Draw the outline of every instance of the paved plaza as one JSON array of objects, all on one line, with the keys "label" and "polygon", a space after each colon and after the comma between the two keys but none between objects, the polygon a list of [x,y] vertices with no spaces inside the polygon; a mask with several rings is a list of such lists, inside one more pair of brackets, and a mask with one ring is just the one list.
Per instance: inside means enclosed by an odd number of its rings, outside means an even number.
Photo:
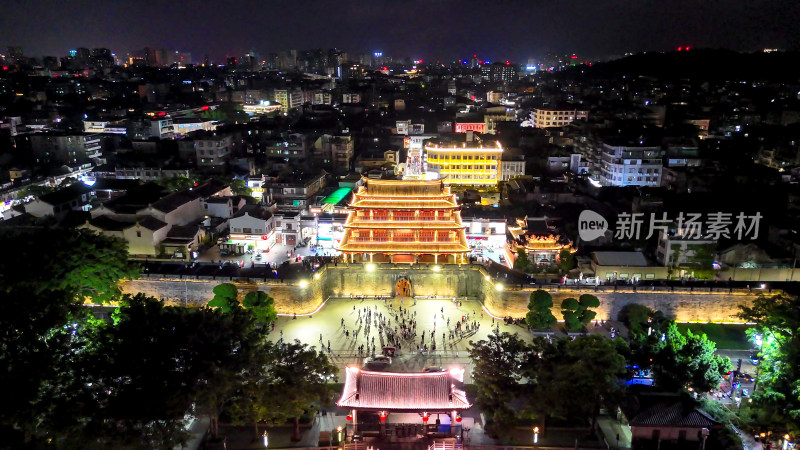
[{"label": "paved plaza", "polygon": [[[302,316],[281,316],[276,323],[275,331],[269,335],[272,340],[297,340],[328,352],[333,362],[341,369],[346,366],[356,365],[361,366],[365,357],[371,356],[373,343],[376,354],[380,354],[384,346],[398,347],[389,343],[387,333],[390,329],[399,333],[402,325],[401,310],[407,325],[412,321],[416,321],[416,337],[399,340],[399,349],[387,370],[401,372],[416,372],[432,365],[448,369],[455,367],[465,368],[465,382],[471,383],[471,364],[468,356],[469,342],[486,339],[493,329],[515,333],[529,343],[533,338],[526,325],[506,324],[504,320],[489,316],[477,300],[461,299],[460,305],[452,298],[390,298],[386,299],[364,298],[331,298],[314,314]],[[608,335],[612,324],[603,326],[590,326],[588,332]],[[456,327],[463,317],[470,328],[469,332],[463,324],[463,336]],[[427,344],[427,352],[421,352],[418,348]],[[370,311],[370,326],[366,321],[367,311]],[[365,351],[359,355],[359,346],[364,346]],[[437,347],[433,351],[433,341]],[[421,337],[425,332],[424,343]]]}]

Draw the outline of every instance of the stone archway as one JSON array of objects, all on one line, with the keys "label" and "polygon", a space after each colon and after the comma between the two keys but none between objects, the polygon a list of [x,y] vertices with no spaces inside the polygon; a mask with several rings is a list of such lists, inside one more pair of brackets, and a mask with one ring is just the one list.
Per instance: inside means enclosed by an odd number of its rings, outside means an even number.
[{"label": "stone archway", "polygon": [[411,283],[407,278],[403,277],[396,282],[395,291],[395,297],[412,297],[412,287]]}]

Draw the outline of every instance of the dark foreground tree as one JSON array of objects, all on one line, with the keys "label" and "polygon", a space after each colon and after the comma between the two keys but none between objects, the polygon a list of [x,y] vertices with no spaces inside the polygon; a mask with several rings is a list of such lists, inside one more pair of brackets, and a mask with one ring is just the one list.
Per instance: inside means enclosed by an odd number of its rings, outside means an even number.
[{"label": "dark foreground tree", "polygon": [[325,354],[295,340],[277,347],[266,377],[271,381],[270,392],[275,394],[272,399],[273,403],[271,414],[275,417],[289,417],[294,419],[294,440],[300,440],[299,418],[310,409],[312,404],[328,404],[331,399],[331,392],[326,385],[335,376],[336,368],[328,359]]},{"label": "dark foreground tree", "polygon": [[128,261],[127,243],[120,239],[108,237],[85,229],[48,229],[8,232],[0,234],[3,250],[0,254],[0,288],[13,287],[35,293],[51,291],[69,292],[80,302],[87,299],[94,303],[107,303],[120,297],[121,291],[118,284],[120,280],[136,278],[139,272],[139,266]]},{"label": "dark foreground tree", "polygon": [[476,342],[470,342],[470,357],[473,363],[473,382],[477,390],[475,402],[490,419],[492,424],[491,431],[495,434],[505,426],[514,424],[515,413],[509,405],[509,401],[515,397],[529,351],[528,347],[517,335],[504,332],[500,334],[493,332],[487,339]]},{"label": "dark foreground tree", "polygon": [[590,418],[594,429],[600,408],[603,404],[616,405],[619,401],[623,392],[619,381],[626,375],[626,363],[625,359],[626,345],[621,339],[611,340],[598,335],[579,336],[573,340],[563,339],[558,341],[555,350],[545,353],[533,398],[544,412],[557,417],[582,416]]}]

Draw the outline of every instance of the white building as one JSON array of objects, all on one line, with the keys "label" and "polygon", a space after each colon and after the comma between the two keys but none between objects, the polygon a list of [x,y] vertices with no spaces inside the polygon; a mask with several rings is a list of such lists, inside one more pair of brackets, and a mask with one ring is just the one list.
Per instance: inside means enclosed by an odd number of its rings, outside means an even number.
[{"label": "white building", "polygon": [[614,146],[604,143],[600,149],[600,164],[599,183],[604,186],[643,186],[656,187],[661,185],[662,169],[661,147],[639,146]]},{"label": "white building", "polygon": [[508,181],[515,177],[521,176],[525,175],[525,162],[523,157],[513,159],[509,158],[508,159],[504,158],[500,167],[500,181]]},{"label": "white building", "polygon": [[184,135],[196,131],[214,131],[217,127],[217,122],[208,119],[190,118],[175,118],[173,121],[174,133],[177,135]]},{"label": "white building", "polygon": [[149,135],[161,139],[170,139],[174,138],[174,126],[172,118],[166,117],[158,119],[151,119],[150,124]]},{"label": "white building", "polygon": [[245,250],[250,248],[260,251],[269,250],[276,242],[276,234],[274,217],[272,213],[256,205],[247,205],[238,211],[229,221],[230,239],[230,243],[241,247]]}]

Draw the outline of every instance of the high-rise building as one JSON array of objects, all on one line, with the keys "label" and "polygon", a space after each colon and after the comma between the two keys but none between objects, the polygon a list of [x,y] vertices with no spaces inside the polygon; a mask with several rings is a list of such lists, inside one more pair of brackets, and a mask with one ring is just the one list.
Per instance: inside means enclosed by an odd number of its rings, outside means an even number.
[{"label": "high-rise building", "polygon": [[344,226],[345,231],[338,249],[351,262],[434,263],[464,263],[469,249],[465,233],[465,228],[461,221],[460,208],[455,196],[441,180],[414,181],[404,180],[382,180],[364,179],[364,184],[357,189],[350,205],[351,211]]},{"label": "high-rise building", "polygon": [[481,77],[484,81],[492,83],[502,83],[507,84],[516,82],[520,78],[518,73],[519,69],[518,66],[509,62],[502,63],[500,62],[496,62],[491,64],[484,64],[481,68]]}]

